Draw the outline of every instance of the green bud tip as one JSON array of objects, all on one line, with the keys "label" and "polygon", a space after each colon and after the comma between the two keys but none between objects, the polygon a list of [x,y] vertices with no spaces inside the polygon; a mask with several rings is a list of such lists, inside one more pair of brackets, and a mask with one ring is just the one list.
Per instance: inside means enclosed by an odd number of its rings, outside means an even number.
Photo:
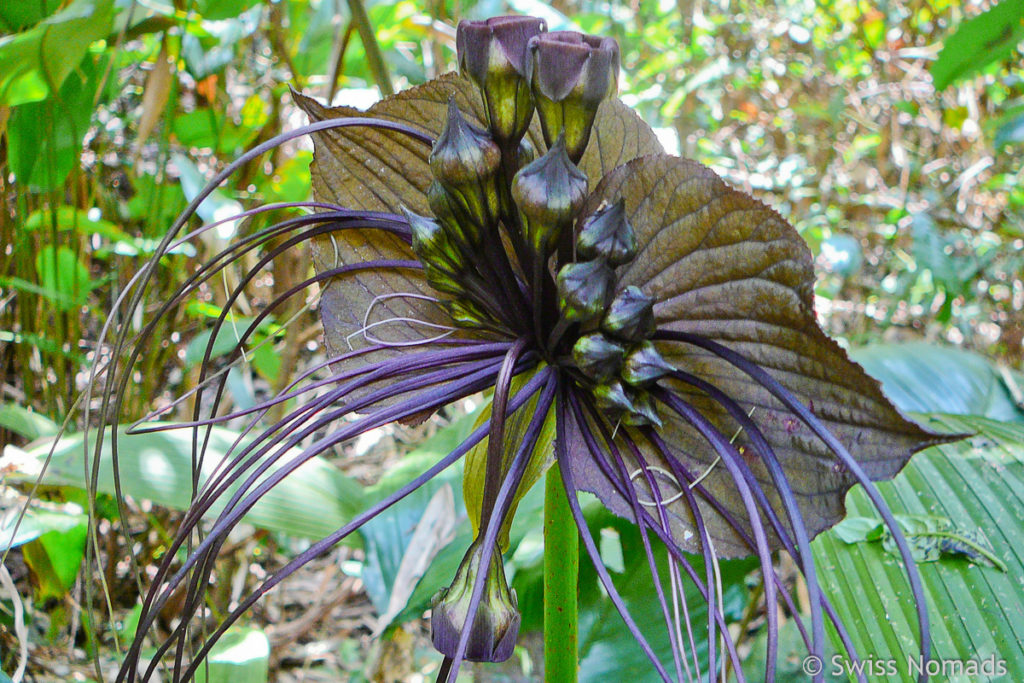
[{"label": "green bud tip", "polygon": [[454,274],[461,270],[461,257],[445,230],[439,222],[431,218],[418,215],[410,211],[403,206],[401,209],[410,227],[413,251],[424,263],[450,272]]},{"label": "green bud tip", "polygon": [[646,340],[629,350],[623,363],[621,375],[624,380],[631,385],[639,387],[649,385],[668,374],[674,371],[673,366],[666,361],[652,343]]},{"label": "green bud tip", "polygon": [[623,415],[622,420],[624,424],[631,426],[640,426],[653,425],[659,427],[663,424],[658,413],[654,399],[648,392],[642,391],[635,391],[632,396],[633,411]]},{"label": "green bud tip", "polygon": [[449,100],[448,113],[445,128],[435,142],[429,158],[429,164],[434,176],[447,186],[462,187],[472,184],[477,185],[495,174],[501,163],[501,155],[498,147],[487,132],[472,125],[462,115],[452,96]]},{"label": "green bud tip", "polygon": [[585,201],[588,185],[587,178],[567,156],[563,137],[559,136],[555,143],[544,155],[523,167],[514,177],[512,185],[512,197],[526,221],[529,242],[539,251],[550,249],[555,245],[562,230],[569,226]]},{"label": "green bud tip", "polygon": [[564,317],[571,322],[581,322],[594,319],[603,313],[608,303],[612,287],[613,271],[601,260],[578,263],[566,264],[558,273],[556,281],[560,306]]},{"label": "green bud tip", "polygon": [[633,227],[625,215],[624,200],[620,199],[614,203],[600,209],[585,220],[577,237],[577,252],[579,256],[589,259],[603,257],[614,267],[622,265],[633,259],[637,252],[637,242]]},{"label": "green bud tip", "polygon": [[653,312],[654,299],[641,291],[638,287],[630,285],[618,293],[612,301],[601,323],[602,329],[615,337],[629,341],[641,341],[650,337],[656,331],[656,324]]},{"label": "green bud tip", "polygon": [[630,396],[630,392],[618,379],[607,383],[597,385],[593,391],[595,402],[600,409],[615,416],[619,416],[634,412],[634,406]]},{"label": "green bud tip", "polygon": [[[487,662],[499,662],[507,660],[511,656],[517,640],[521,618],[515,593],[508,588],[500,552],[495,545],[483,593],[471,631],[465,658],[470,661]],[[433,645],[439,652],[449,657],[455,656],[462,630],[467,620],[471,595],[481,564],[482,549],[475,541],[467,552],[450,587],[439,592],[432,601],[431,634]]]},{"label": "green bud tip", "polygon": [[600,333],[592,333],[580,337],[573,346],[572,357],[577,367],[588,377],[599,384],[605,382],[616,376],[621,366],[625,351],[623,347]]}]

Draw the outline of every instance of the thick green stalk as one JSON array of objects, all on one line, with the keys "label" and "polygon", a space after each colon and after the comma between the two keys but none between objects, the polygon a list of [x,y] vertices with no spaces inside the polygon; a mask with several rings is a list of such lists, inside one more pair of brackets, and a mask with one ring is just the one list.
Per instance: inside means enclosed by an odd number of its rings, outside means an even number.
[{"label": "thick green stalk", "polygon": [[548,471],[545,482],[544,563],[544,646],[545,680],[549,683],[576,683],[578,670],[577,651],[578,611],[577,591],[579,560],[579,537],[566,496],[559,467],[556,463]]}]

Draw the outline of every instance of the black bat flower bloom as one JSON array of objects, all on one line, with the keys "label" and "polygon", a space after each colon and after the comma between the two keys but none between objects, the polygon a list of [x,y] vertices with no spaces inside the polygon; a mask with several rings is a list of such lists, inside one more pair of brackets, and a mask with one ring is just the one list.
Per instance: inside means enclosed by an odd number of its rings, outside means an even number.
[{"label": "black bat flower bloom", "polygon": [[[181,287],[183,297],[238,258],[255,260],[247,282],[287,249],[309,248],[316,274],[260,314],[315,283],[330,361],[310,371],[309,381],[247,411],[216,415],[224,373],[200,376],[199,391],[214,395],[210,417],[195,416],[197,459],[202,456],[202,427],[248,412],[253,415],[250,437],[198,491],[146,599],[140,625],[117,680],[147,680],[161,660],[171,663],[175,680],[191,677],[212,643],[268,589],[466,454],[466,501],[477,535],[455,577],[433,602],[433,643],[446,658],[441,677],[454,680],[462,660],[500,661],[511,655],[521,621],[501,563],[509,525],[520,497],[552,467],[570,516],[610,598],[664,680],[682,679],[689,666],[694,638],[707,638],[706,675],[727,665],[742,678],[740,663],[721,611],[716,559],[756,554],[765,575],[768,679],[773,679],[778,635],[777,602],[797,612],[772,563],[778,549],[793,555],[806,578],[811,604],[811,632],[802,631],[809,652],[823,656],[826,618],[849,643],[817,583],[809,541],[842,518],[846,491],[863,484],[898,540],[919,612],[922,653],[928,657],[928,620],[909,549],[870,481],[892,478],[916,450],[951,438],[930,433],[897,413],[871,378],[819,329],[813,308],[811,252],[782,217],[697,163],[665,154],[650,129],[615,96],[620,57],[614,40],[571,33],[547,33],[538,18],[505,17],[458,26],[459,71],[385,99],[366,112],[327,108],[296,94],[313,124],[286,137],[314,134],[314,212],[279,223],[232,244]],[[265,492],[310,458],[348,439],[393,421],[416,422],[445,405],[486,389],[494,391],[488,418],[465,442],[411,482],[295,558],[207,633],[193,654],[188,624],[203,608],[203,592],[228,533]],[[602,562],[576,498],[584,490],[641,529],[665,624],[635,624]],[[652,543],[666,546],[674,581],[693,581],[709,604],[707,624],[679,628],[652,554]],[[180,623],[144,668],[141,648],[162,605],[182,590],[185,595]],[[321,392],[270,427],[257,426],[268,409],[312,389]],[[655,627],[673,632],[673,663],[659,662],[643,635]],[[222,510],[194,536],[215,500]],[[188,542],[189,558],[176,570],[173,557]],[[250,160],[282,140],[274,140],[243,157]]]}]

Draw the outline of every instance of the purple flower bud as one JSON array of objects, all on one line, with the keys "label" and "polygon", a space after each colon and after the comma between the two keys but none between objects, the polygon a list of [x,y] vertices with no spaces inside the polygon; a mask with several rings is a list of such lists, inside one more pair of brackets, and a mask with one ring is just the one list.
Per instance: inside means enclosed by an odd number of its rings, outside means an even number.
[{"label": "purple flower bud", "polygon": [[653,425],[659,427],[663,424],[657,411],[656,403],[650,393],[645,391],[634,391],[631,395],[633,410],[622,415],[622,422],[627,425],[634,426],[642,426]]},{"label": "purple flower bud", "polygon": [[474,126],[464,119],[453,99],[450,99],[445,128],[435,142],[429,158],[429,165],[434,176],[449,194],[463,206],[470,217],[481,227],[491,225],[498,210],[498,195],[495,183],[496,175],[501,163],[501,151],[487,132]]},{"label": "purple flower bud", "polygon": [[564,130],[569,157],[575,162],[579,161],[587,145],[592,125],[601,102],[616,93],[620,58],[616,40],[568,31],[541,34],[532,38],[529,44],[528,76],[545,138],[549,145]]},{"label": "purple flower bud", "polygon": [[595,402],[598,407],[614,419],[619,418],[634,411],[634,406],[630,396],[631,391],[618,380],[614,380],[608,383],[597,385],[593,391]]},{"label": "purple flower bud", "polygon": [[558,273],[556,281],[560,306],[563,316],[571,322],[584,322],[599,317],[605,310],[611,293],[613,274],[610,268],[601,260],[567,264]]},{"label": "purple flower bud", "polygon": [[651,384],[674,370],[673,366],[666,361],[651,342],[644,341],[631,349],[626,356],[622,369],[622,378],[631,385],[639,387]]},{"label": "purple flower bud", "polygon": [[484,21],[461,21],[457,27],[456,44],[460,71],[471,78],[481,90],[488,117],[490,130],[496,139],[503,142],[520,140],[528,128],[535,109],[526,77],[527,46],[530,39],[546,30],[545,22],[539,18],[520,16],[492,17]]},{"label": "purple flower bud", "polygon": [[570,160],[566,153],[562,138],[560,137],[546,154],[521,169],[515,176],[512,186],[512,196],[526,223],[528,241],[538,253],[546,252],[553,248],[563,230],[569,226],[585,200],[588,186],[587,178]]},{"label": "purple flower bud", "polygon": [[410,227],[413,252],[426,264],[433,265],[457,274],[462,268],[461,263],[461,255],[447,233],[439,222],[431,218],[414,214],[403,207],[402,211]]},{"label": "purple flower bud", "polygon": [[637,243],[635,233],[631,224],[625,216],[624,201],[620,200],[597,211],[585,220],[577,237],[577,252],[579,256],[589,259],[604,258],[614,267],[622,265],[633,259],[637,252]]},{"label": "purple flower bud", "polygon": [[[495,545],[483,593],[470,634],[465,658],[470,661],[489,662],[503,662],[511,656],[517,639],[521,617],[519,613],[515,592],[509,589],[505,575],[500,551]],[[480,566],[482,550],[475,541],[468,550],[450,587],[439,592],[434,598],[431,619],[431,635],[434,646],[439,652],[449,657],[455,656],[462,631],[469,615],[470,599]]]},{"label": "purple flower bud", "polygon": [[601,324],[602,330],[618,338],[630,341],[639,341],[649,338],[655,331],[656,325],[653,313],[653,298],[645,294],[638,287],[630,285],[616,295],[605,314]]},{"label": "purple flower bud", "polygon": [[601,333],[592,333],[580,337],[573,346],[572,353],[574,362],[583,374],[598,383],[606,382],[616,376],[620,368],[625,351],[623,347],[609,339]]}]

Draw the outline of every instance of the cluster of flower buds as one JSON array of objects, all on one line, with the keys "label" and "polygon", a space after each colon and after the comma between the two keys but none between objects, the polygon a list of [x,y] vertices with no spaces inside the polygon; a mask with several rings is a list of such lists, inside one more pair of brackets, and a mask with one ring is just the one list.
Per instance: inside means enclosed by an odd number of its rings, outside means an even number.
[{"label": "cluster of flower buds", "polygon": [[634,286],[624,287],[615,294],[614,268],[633,260],[637,251],[635,232],[624,212],[624,204],[621,200],[597,211],[583,223],[576,240],[576,255],[587,260],[562,266],[557,279],[560,305],[563,319],[591,328],[576,339],[572,349],[573,361],[582,374],[593,384],[593,394],[598,405],[609,417],[629,425],[661,424],[654,402],[646,389],[673,369],[649,340],[655,330],[653,299]]},{"label": "cluster of flower buds", "polygon": [[[571,252],[571,232],[590,189],[587,177],[577,166],[585,151],[600,104],[615,93],[620,57],[614,41],[567,32],[547,33],[543,20],[527,17],[501,17],[479,22],[462,21],[456,34],[460,71],[479,87],[486,116],[486,130],[470,124],[451,100],[445,126],[428,158],[433,180],[426,193],[433,218],[407,214],[413,250],[422,262],[428,283],[450,300],[444,302],[454,322],[463,326],[504,330],[513,335],[536,334],[539,350],[555,355],[542,338],[545,312],[557,318],[555,289],[562,292],[564,324],[576,333],[581,322],[607,318],[607,331],[596,334],[620,352],[609,364],[607,381],[595,382],[595,396],[617,388],[629,415],[657,415],[643,406],[643,395],[632,385],[623,385],[619,378],[650,375],[648,356],[638,356],[631,364],[622,340],[651,334],[632,312],[631,291],[613,298],[614,267],[634,257],[636,241],[598,217],[586,225],[577,250],[589,260],[567,266],[552,284],[550,255]],[[440,652],[453,657],[470,611],[472,590],[485,552],[493,552],[483,594],[469,637],[467,660],[501,661],[511,656],[520,623],[515,597],[507,587],[500,551],[481,549],[479,537],[471,546],[451,586],[436,596],[431,621],[433,643]],[[538,159],[525,136],[536,112],[547,149]]]}]

